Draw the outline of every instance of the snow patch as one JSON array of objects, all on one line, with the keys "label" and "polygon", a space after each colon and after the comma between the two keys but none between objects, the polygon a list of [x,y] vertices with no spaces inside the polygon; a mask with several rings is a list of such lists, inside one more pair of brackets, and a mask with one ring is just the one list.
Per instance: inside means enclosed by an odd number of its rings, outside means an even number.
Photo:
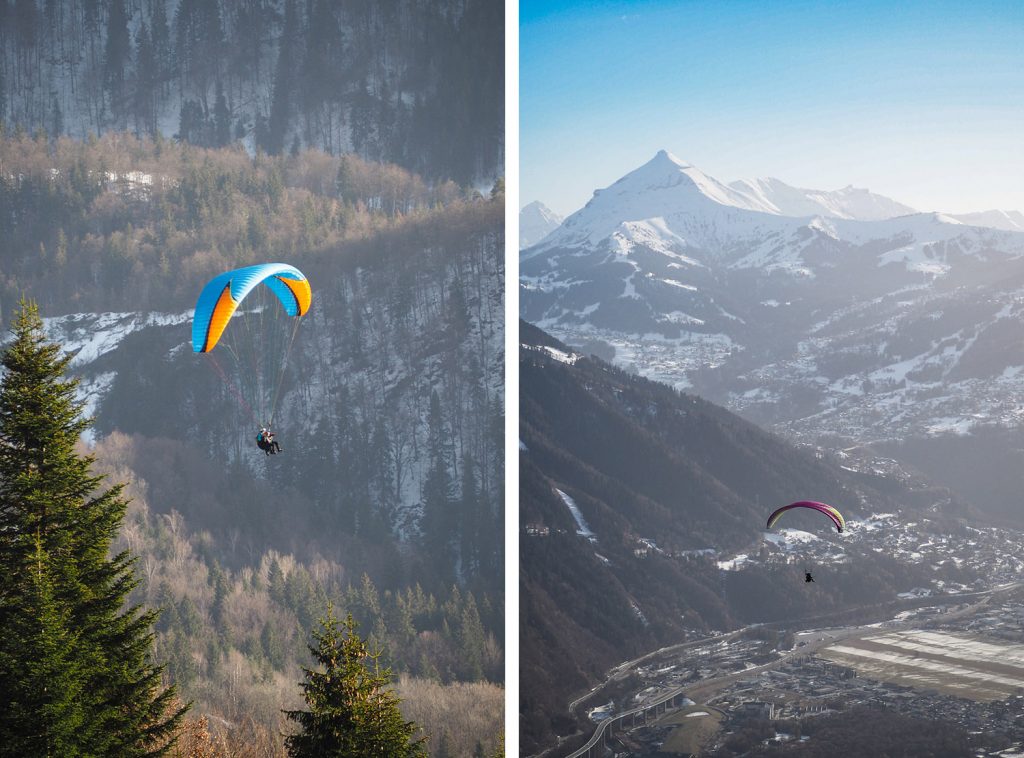
[{"label": "snow patch", "polygon": [[[97,414],[100,404],[112,387],[117,373],[112,371],[103,373],[90,377],[79,377],[79,382],[76,394],[76,399],[83,404],[82,415],[87,418],[93,418]],[[82,433],[82,439],[92,445],[96,440],[95,432],[91,427]]]},{"label": "snow patch", "polygon": [[[82,313],[42,319],[47,338],[60,342],[66,353],[73,355],[68,367],[77,368],[91,363],[101,356],[114,350],[128,336],[134,332],[150,326],[171,326],[189,323],[193,315],[193,310],[180,314],[130,312],[124,313],[111,312],[98,314]],[[183,340],[191,336],[183,333]]]},{"label": "snow patch", "polygon": [[661,278],[659,281],[672,286],[692,291],[697,291],[697,288],[695,286],[682,283],[678,281],[670,279]]},{"label": "snow patch", "polygon": [[556,487],[556,491],[570,511],[577,525],[577,535],[585,537],[592,542],[596,542],[596,535],[591,531],[584,518],[574,499]]},{"label": "snow patch", "polygon": [[570,365],[575,364],[581,356],[579,354],[573,353],[565,352],[553,347],[547,346],[541,346],[541,350],[547,353],[552,358],[557,361]]},{"label": "snow patch", "polygon": [[749,554],[740,554],[731,559],[717,562],[717,565],[720,570],[729,571],[739,571],[745,563],[749,562]]},{"label": "snow patch", "polygon": [[927,434],[935,436],[951,434],[958,436],[966,436],[970,434],[971,430],[976,423],[978,419],[969,419],[958,417],[945,417],[937,419],[926,427]]},{"label": "snow patch", "polygon": [[821,538],[814,534],[805,531],[789,528],[785,528],[775,532],[764,532],[762,536],[765,541],[777,545],[786,549],[791,549],[796,545],[820,541]]}]

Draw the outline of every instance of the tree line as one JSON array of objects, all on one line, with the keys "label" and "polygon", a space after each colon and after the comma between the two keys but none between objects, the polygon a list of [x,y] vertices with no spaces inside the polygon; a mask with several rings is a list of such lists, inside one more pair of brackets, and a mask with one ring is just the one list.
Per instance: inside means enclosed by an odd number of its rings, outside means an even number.
[{"label": "tree line", "polygon": [[395,248],[403,236],[437,235],[439,222],[458,234],[486,205],[478,194],[448,182],[432,185],[396,165],[371,163],[352,155],[336,157],[312,149],[296,156],[251,158],[241,149],[211,150],[122,134],[110,134],[83,142],[69,139],[53,141],[24,133],[4,134],[0,128],[0,231],[7,247],[0,288],[2,302],[14,303],[22,291],[33,291],[45,308],[60,304],[89,309],[114,299],[130,307],[166,308],[193,297],[205,281],[217,272],[265,260],[305,258],[314,253],[332,257],[352,257],[368,241],[397,236],[388,246]]}]

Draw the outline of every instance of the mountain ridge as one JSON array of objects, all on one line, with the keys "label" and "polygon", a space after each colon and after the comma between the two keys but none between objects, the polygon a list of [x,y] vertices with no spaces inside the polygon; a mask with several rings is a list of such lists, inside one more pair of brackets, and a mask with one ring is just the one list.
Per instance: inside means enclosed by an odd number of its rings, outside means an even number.
[{"label": "mountain ridge", "polygon": [[867,441],[965,434],[986,424],[1012,428],[1020,417],[1014,398],[1024,391],[1024,345],[1014,337],[1016,324],[1024,317],[1024,233],[976,226],[948,214],[929,212],[868,221],[821,216],[796,218],[717,203],[681,174],[689,165],[662,154],[603,191],[540,244],[522,251],[520,258],[520,314],[568,344],[599,355],[631,371],[697,393],[795,439],[846,446]]},{"label": "mountain ridge", "polygon": [[728,186],[759,198],[766,204],[775,208],[780,215],[800,217],[819,215],[860,220],[878,220],[917,213],[915,209],[892,199],[852,185],[833,191],[797,188],[775,178],[768,177],[734,181]]}]

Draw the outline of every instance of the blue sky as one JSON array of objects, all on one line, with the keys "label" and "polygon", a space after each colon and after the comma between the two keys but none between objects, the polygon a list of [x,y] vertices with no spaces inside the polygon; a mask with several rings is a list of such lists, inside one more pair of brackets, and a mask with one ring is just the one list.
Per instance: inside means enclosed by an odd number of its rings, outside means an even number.
[{"label": "blue sky", "polygon": [[1024,2],[762,2],[715,1],[563,2],[520,0],[520,204],[539,199],[563,215],[582,207],[595,188],[604,187],[665,148],[721,180],[770,175],[797,186],[832,190],[854,183],[921,209],[963,212],[994,208],[1024,210]]}]

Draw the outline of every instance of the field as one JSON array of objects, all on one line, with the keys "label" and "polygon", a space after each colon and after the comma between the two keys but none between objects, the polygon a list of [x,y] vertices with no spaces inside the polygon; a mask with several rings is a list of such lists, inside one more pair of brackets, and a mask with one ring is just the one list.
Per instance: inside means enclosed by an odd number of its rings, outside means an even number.
[{"label": "field", "polygon": [[978,701],[1000,700],[1024,691],[1024,645],[1013,644],[966,635],[945,632],[913,630],[889,633],[844,641],[820,651],[819,656],[856,669],[859,676],[913,687],[920,690],[933,690]]},{"label": "field", "polygon": [[678,725],[669,735],[661,749],[663,752],[687,755],[699,753],[704,745],[718,730],[722,715],[715,709],[699,706],[692,706],[669,714],[658,720],[657,725]]}]

